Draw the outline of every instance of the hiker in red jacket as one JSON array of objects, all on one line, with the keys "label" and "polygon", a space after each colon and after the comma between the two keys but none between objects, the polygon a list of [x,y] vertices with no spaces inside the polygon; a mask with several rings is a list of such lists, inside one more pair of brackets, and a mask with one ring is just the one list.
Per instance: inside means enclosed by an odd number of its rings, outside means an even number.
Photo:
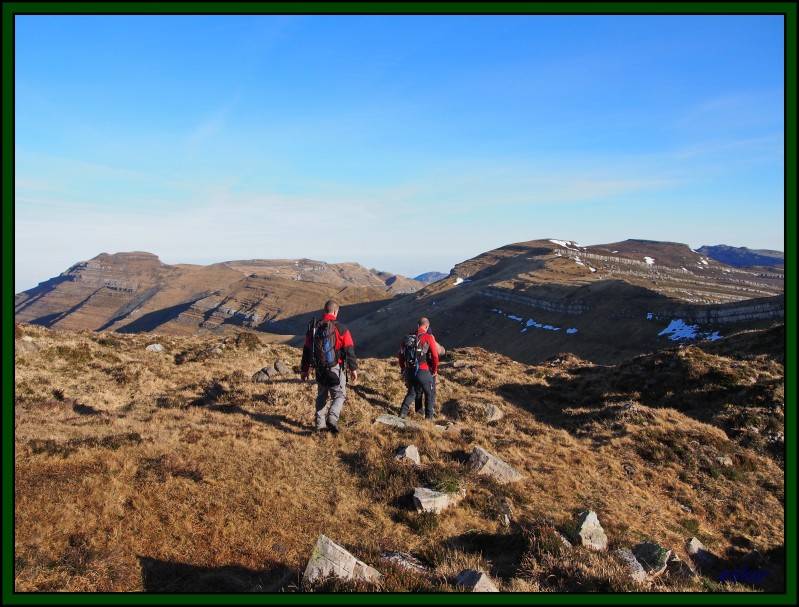
[{"label": "hiker in red jacket", "polygon": [[429,331],[430,322],[427,318],[423,317],[418,320],[416,333],[408,335],[402,342],[399,354],[399,362],[401,371],[408,387],[408,391],[401,406],[400,417],[405,418],[409,412],[410,406],[418,397],[424,396],[425,410],[425,419],[433,419],[435,412],[435,387],[439,362],[439,347],[434,337]]},{"label": "hiker in red jacket", "polygon": [[[325,304],[323,317],[318,321],[312,321],[306,335],[301,364],[301,379],[307,380],[312,365],[315,369],[315,377],[318,389],[316,401],[316,431],[328,429],[335,434],[339,433],[338,420],[346,398],[347,367],[351,373],[353,382],[357,382],[358,372],[358,364],[354,349],[354,342],[348,329],[336,321],[340,305],[331,299]],[[332,403],[328,404],[328,396],[332,397]]]}]

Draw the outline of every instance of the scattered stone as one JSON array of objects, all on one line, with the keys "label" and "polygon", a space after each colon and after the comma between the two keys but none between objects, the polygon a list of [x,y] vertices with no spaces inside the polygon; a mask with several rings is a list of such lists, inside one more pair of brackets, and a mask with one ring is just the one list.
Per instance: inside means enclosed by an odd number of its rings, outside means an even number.
[{"label": "scattered stone", "polygon": [[274,364],[274,367],[278,374],[285,375],[291,374],[291,368],[281,360],[277,360]]},{"label": "scattered stone", "polygon": [[470,363],[466,361],[461,360],[457,360],[452,363],[452,367],[455,368],[468,368],[470,365]]},{"label": "scattered stone", "polygon": [[690,565],[681,559],[673,552],[672,552],[667,562],[666,570],[668,575],[680,579],[689,579],[697,576],[696,572],[692,569]]},{"label": "scattered stone", "polygon": [[627,567],[631,578],[634,582],[642,583],[647,580],[647,573],[641,564],[630,549],[626,548],[622,548],[617,550],[616,549],[616,554],[624,563]]},{"label": "scattered stone", "polygon": [[33,337],[29,335],[25,335],[21,337],[22,341],[29,342],[29,343],[34,341]]},{"label": "scattered stone", "polygon": [[698,568],[703,569],[712,568],[718,561],[717,557],[707,550],[701,541],[695,537],[691,537],[686,544],[686,551]]},{"label": "scattered stone", "polygon": [[500,483],[514,482],[522,479],[523,475],[508,464],[496,456],[490,453],[481,447],[475,446],[469,460],[469,464],[472,470],[478,474],[490,476]]},{"label": "scattered stone", "polygon": [[376,423],[380,423],[386,425],[394,427],[403,428],[409,427],[410,421],[406,419],[403,419],[397,416],[388,414],[377,416]]},{"label": "scattered stone", "polygon": [[455,505],[463,496],[463,492],[455,493],[448,493],[436,491],[425,487],[418,487],[414,489],[413,500],[417,511],[422,512],[429,512],[440,513],[451,505]]},{"label": "scattered stone", "polygon": [[665,548],[654,542],[642,542],[634,547],[632,551],[636,559],[642,566],[649,576],[656,577],[663,573],[666,570],[668,561],[672,551]]},{"label": "scattered stone", "polygon": [[363,562],[322,534],[319,537],[310,557],[303,575],[303,583],[310,583],[332,576],[347,580],[357,580],[375,583],[381,579],[382,575],[375,569]]},{"label": "scattered stone", "polygon": [[720,456],[716,457],[716,459],[717,463],[725,467],[732,467],[733,465],[733,461],[730,457],[725,455],[726,456]]},{"label": "scattered stone", "polygon": [[590,510],[582,513],[578,516],[576,534],[575,540],[583,546],[596,551],[603,551],[607,549],[608,540],[595,512]]},{"label": "scattered stone", "polygon": [[381,558],[407,570],[416,571],[414,572],[425,574],[429,573],[429,569],[420,560],[408,553],[402,552],[390,551],[381,554]]},{"label": "scattered stone", "polygon": [[485,410],[486,422],[489,423],[498,421],[504,417],[504,413],[502,409],[494,404],[489,403],[485,405]]},{"label": "scattered stone", "polygon": [[219,347],[216,347],[211,350],[211,353],[217,356],[221,355],[223,354],[223,350]]},{"label": "scattered stone", "polygon": [[440,432],[448,429],[448,426],[438,425],[440,424],[429,425],[416,422],[406,418],[404,419],[395,415],[387,414],[383,414],[376,418],[375,423],[379,423],[390,426],[400,428],[413,428],[420,429],[431,428]]},{"label": "scattered stone", "polygon": [[155,343],[148,345],[146,348],[147,351],[159,353],[164,351],[164,347],[159,343]]},{"label": "scattered stone", "polygon": [[408,445],[408,446],[400,448],[395,456],[395,459],[402,462],[409,462],[417,466],[421,465],[420,455],[416,446],[414,445]]},{"label": "scattered stone", "polygon": [[456,584],[471,592],[499,592],[497,587],[488,575],[481,571],[473,570],[464,570],[457,575]]},{"label": "scattered stone", "polygon": [[263,370],[262,370],[255,373],[252,377],[252,381],[255,383],[265,383],[270,380],[270,376]]}]

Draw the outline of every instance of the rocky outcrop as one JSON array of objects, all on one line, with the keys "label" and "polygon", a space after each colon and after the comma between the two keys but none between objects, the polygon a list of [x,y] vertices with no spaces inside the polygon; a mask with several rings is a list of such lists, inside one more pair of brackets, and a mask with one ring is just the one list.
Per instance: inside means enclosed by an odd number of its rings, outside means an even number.
[{"label": "rocky outcrop", "polygon": [[310,557],[303,575],[303,583],[308,584],[333,576],[346,580],[364,581],[371,583],[378,583],[382,576],[378,571],[360,560],[324,535],[320,535]]}]

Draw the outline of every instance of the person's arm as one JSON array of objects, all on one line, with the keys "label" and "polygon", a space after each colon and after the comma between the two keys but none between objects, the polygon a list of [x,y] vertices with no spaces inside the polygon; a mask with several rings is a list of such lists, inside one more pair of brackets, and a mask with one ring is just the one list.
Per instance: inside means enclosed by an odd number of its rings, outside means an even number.
[{"label": "person's arm", "polygon": [[439,356],[438,345],[433,335],[429,335],[430,349],[429,347],[430,357],[430,370],[433,375],[436,375],[439,364]]},{"label": "person's arm", "polygon": [[310,370],[311,362],[311,348],[312,346],[310,333],[306,333],[302,356],[301,365],[301,375],[306,378]]},{"label": "person's arm", "polygon": [[343,328],[342,337],[342,349],[346,354],[346,360],[348,368],[352,371],[357,371],[358,367],[358,363],[354,348],[355,346],[352,336],[348,329]]}]

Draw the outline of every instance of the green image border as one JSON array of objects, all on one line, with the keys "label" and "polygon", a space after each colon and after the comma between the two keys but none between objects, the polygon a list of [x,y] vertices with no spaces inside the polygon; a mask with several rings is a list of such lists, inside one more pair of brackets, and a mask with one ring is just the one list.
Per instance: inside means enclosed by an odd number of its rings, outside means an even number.
[{"label": "green image border", "polygon": [[[796,179],[796,36],[797,6],[792,2],[412,2],[246,2],[242,1],[132,2],[2,2],[2,222],[2,443],[2,604],[242,604],[409,604],[428,603],[451,604],[702,604],[711,605],[768,604],[797,604],[796,571],[796,231],[797,220]],[[315,594],[311,593],[261,594],[50,593],[18,593],[14,591],[14,342],[13,338],[14,246],[14,16],[22,14],[300,14],[414,14],[421,15],[472,14],[646,14],[771,14],[784,16],[785,50],[785,172],[784,176],[786,281],[785,450],[785,529],[786,587],[784,593],[636,593],[632,594],[606,593],[432,594]]]}]

